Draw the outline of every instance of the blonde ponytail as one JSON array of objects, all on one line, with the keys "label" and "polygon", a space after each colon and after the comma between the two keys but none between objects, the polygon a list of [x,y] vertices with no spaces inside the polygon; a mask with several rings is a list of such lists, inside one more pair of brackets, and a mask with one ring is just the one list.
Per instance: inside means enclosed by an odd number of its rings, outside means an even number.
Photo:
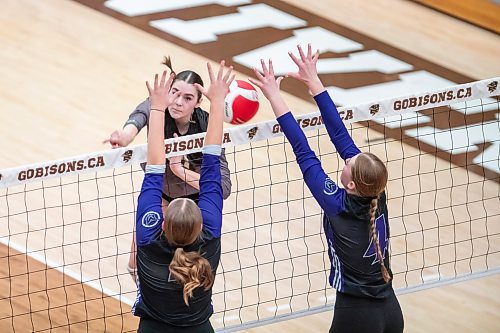
[{"label": "blonde ponytail", "polygon": [[372,199],[370,207],[370,224],[369,222],[370,229],[370,233],[373,244],[375,245],[377,256],[380,262],[382,275],[386,283],[390,281],[391,277],[385,265],[383,255],[376,230],[375,219],[378,203],[379,197],[377,196],[376,198]]},{"label": "blonde ponytail", "polygon": [[174,255],[169,267],[170,273],[176,280],[179,283],[183,286],[183,298],[186,305],[189,306],[189,298],[193,297],[193,290],[199,287],[204,287],[205,291],[212,287],[214,280],[214,276],[210,264],[207,259],[203,258],[198,252],[194,251],[190,252],[186,252],[183,248],[179,247],[175,251]]}]

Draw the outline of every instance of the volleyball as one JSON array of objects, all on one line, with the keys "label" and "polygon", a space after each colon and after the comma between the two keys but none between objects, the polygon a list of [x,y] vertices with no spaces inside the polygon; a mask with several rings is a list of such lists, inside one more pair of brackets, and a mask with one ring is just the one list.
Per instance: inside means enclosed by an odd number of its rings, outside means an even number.
[{"label": "volleyball", "polygon": [[231,124],[242,124],[248,121],[257,113],[259,106],[258,95],[256,90],[253,85],[245,81],[239,80],[233,80],[229,88],[229,92],[225,99],[224,110],[224,121]]}]

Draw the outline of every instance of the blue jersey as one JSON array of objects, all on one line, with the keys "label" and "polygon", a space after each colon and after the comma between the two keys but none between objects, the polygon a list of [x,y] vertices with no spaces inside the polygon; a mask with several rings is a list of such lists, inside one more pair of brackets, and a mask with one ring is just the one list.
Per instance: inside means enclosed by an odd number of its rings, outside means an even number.
[{"label": "blue jersey", "polygon": [[[323,226],[328,245],[328,252],[331,263],[329,283],[340,292],[363,297],[374,298],[386,298],[392,294],[392,284],[384,282],[375,248],[370,236],[369,219],[370,203],[372,199],[349,194],[332,180],[328,176],[324,171],[319,160],[311,149],[304,134],[291,113],[286,113],[277,119],[286,136],[293,148],[296,158],[304,177],[305,182],[314,197],[324,211]],[[323,92],[315,97],[329,136],[343,160],[348,159],[360,153],[346,129],[333,102],[327,92]],[[385,192],[381,194],[376,217],[376,227],[385,259],[384,263],[390,272],[388,249],[389,228]]]},{"label": "blue jersey", "polygon": [[[136,316],[155,320],[176,326],[192,326],[201,324],[207,321],[213,313],[211,302],[212,289],[198,288],[194,290],[193,297],[189,299],[189,307],[183,301],[183,287],[170,275],[169,266],[176,248],[169,245],[162,231],[163,215],[161,207],[164,169],[151,173],[146,173],[138,201],[136,224],[137,258],[137,267],[139,279],[137,298],[132,311]],[[200,196],[198,204],[203,218],[203,227],[201,235],[195,243],[185,247],[185,251],[198,251],[209,261],[214,275],[218,266],[221,252],[220,241],[222,222],[222,211],[223,203],[219,155],[213,155],[204,152],[200,180]]]}]

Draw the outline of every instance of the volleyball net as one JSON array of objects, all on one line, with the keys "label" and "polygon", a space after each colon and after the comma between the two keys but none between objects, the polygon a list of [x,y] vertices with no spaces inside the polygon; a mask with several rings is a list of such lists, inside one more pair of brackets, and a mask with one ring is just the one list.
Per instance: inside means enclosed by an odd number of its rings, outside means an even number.
[{"label": "volleyball net", "polygon": [[[500,164],[499,77],[439,90],[338,109],[360,150],[375,153],[386,163],[389,173],[387,191],[391,233],[391,264],[397,293],[406,293],[500,271],[500,211],[499,198]],[[129,312],[136,295],[136,287],[127,271],[137,199],[144,174],[139,165],[146,157],[146,145],[139,145],[0,171],[0,326],[3,330],[41,332],[74,329],[93,331],[136,331],[138,321]],[[213,293],[214,314],[210,320],[218,331],[232,331],[332,308],[335,292],[327,283],[330,264],[322,228],[322,212],[305,185],[291,148],[282,134],[276,120],[230,128],[225,131],[224,141],[232,182],[232,194],[224,203],[222,254]],[[343,165],[328,137],[319,112],[296,116],[329,177],[338,181]],[[166,140],[166,156],[183,155],[202,150],[203,134]]]}]

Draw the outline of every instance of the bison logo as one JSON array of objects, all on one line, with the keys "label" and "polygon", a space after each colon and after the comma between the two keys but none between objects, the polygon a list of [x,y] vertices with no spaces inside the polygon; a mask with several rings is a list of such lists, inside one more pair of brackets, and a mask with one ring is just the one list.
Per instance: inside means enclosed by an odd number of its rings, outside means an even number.
[{"label": "bison logo", "polygon": [[379,104],[375,104],[369,107],[370,113],[373,116],[379,112],[380,108]]},{"label": "bison logo", "polygon": [[131,159],[133,155],[133,151],[132,150],[129,150],[125,151],[122,155],[123,161],[126,163],[128,163]]},{"label": "bison logo", "polygon": [[492,93],[497,89],[498,85],[498,81],[493,81],[487,85],[488,89],[489,92]]},{"label": "bison logo", "polygon": [[255,127],[254,127],[247,131],[247,132],[249,139],[253,139],[256,134],[257,134],[258,128],[256,125]]}]

